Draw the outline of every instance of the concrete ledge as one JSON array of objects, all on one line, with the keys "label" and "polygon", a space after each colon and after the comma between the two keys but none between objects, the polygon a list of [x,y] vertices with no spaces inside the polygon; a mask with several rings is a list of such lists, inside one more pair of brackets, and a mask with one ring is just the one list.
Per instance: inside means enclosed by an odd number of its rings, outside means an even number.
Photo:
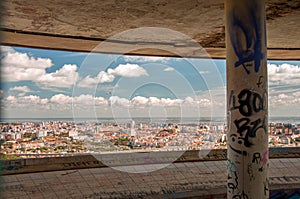
[{"label": "concrete ledge", "polygon": [[[137,165],[162,164],[178,163],[208,161],[221,161],[227,159],[227,153],[226,149],[214,149],[209,151],[205,150],[175,151],[138,152],[130,152],[114,153],[78,155],[62,157],[29,158],[25,159],[4,160],[0,162],[3,175],[39,172],[51,171],[68,170],[74,169],[97,168]],[[300,147],[291,147],[289,148],[270,148],[269,156],[271,159],[276,158],[300,158]]]}]

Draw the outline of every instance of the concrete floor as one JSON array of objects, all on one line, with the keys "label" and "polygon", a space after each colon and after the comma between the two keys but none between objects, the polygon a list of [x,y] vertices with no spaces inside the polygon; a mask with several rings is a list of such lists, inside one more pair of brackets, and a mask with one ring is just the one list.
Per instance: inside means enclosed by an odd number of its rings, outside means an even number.
[{"label": "concrete floor", "polygon": [[[105,198],[206,198],[210,196],[217,198],[224,198],[226,194],[226,184],[227,176],[226,161],[208,161],[204,162],[196,162],[174,163],[167,165],[157,164],[153,165],[119,166],[115,167],[97,168],[44,172],[23,174],[7,175],[2,176],[3,183],[2,188],[2,197],[5,198]],[[270,159],[269,181],[271,190],[300,189],[300,158],[281,158],[279,159]],[[144,171],[141,173],[133,173],[137,171]]]}]

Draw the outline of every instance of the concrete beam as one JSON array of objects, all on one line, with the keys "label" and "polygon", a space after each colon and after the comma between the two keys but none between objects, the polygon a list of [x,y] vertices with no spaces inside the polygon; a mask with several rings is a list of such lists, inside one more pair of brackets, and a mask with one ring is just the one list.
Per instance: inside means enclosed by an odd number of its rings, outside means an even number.
[{"label": "concrete beam", "polygon": [[[80,52],[90,52],[92,51],[96,53],[108,53],[117,54],[122,53],[122,48],[129,48],[134,45],[141,44],[141,42],[136,42],[112,41],[112,49],[103,51],[94,50],[97,45],[98,45],[105,40],[100,38],[85,37],[61,35],[22,31],[7,30],[3,29],[0,33],[2,40],[2,45],[36,48],[54,50],[58,50]],[[157,56],[173,57],[177,57],[179,56],[170,52],[159,50],[159,46],[166,46],[170,49],[174,48],[179,49],[182,55],[189,55],[186,57],[203,58],[209,58],[204,54],[197,47],[179,44],[180,43],[162,43],[158,44],[156,43],[146,42],[142,44],[145,48],[135,51],[127,53],[127,55]],[[300,48],[270,48],[268,51],[268,60],[300,60]],[[226,49],[222,48],[206,47],[205,49],[211,58],[218,59],[225,59],[226,55]]]}]

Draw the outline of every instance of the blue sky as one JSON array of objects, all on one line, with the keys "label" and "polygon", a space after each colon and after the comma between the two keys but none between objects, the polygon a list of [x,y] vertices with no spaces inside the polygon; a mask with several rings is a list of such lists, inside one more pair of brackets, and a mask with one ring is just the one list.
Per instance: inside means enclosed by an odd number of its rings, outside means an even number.
[{"label": "blue sky", "polygon": [[[148,117],[176,117],[225,116],[225,79],[226,75],[225,60],[198,59],[126,56],[120,55],[96,54],[23,48],[2,46],[1,69],[2,81],[1,96],[3,117],[14,118],[35,118],[44,117],[48,118],[73,117],[135,117],[139,116]],[[271,116],[300,116],[300,74],[299,61],[268,61],[269,77],[269,104]]]}]

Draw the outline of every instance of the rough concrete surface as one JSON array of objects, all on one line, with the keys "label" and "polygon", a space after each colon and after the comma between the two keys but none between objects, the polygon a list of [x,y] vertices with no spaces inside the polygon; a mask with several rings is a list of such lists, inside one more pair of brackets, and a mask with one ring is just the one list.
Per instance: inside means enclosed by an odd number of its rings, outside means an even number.
[{"label": "rough concrete surface", "polygon": [[[13,0],[4,2],[2,30],[16,31],[20,31],[37,34],[49,34],[80,37],[98,39],[98,41],[109,38],[117,34],[134,28],[147,27],[155,27],[168,28],[182,33],[190,37],[206,48],[225,48],[224,25],[224,0],[204,1],[206,0],[184,0],[180,1],[164,0],[153,1],[149,0],[144,1],[132,0],[105,0],[101,1],[93,0],[82,0],[78,1],[68,0],[63,1],[57,0],[34,0],[30,1],[20,0]],[[298,38],[300,26],[300,0],[266,0],[268,48],[295,50],[294,56],[299,55],[300,42]],[[35,37],[36,46],[34,42],[32,47],[41,47],[57,49],[74,50],[81,50],[81,45],[79,44],[70,47],[57,44],[51,47],[43,43],[41,38]],[[29,45],[10,38],[8,40],[4,34],[3,40],[5,44],[23,45],[24,46]],[[175,39],[167,38],[176,44],[182,42]],[[143,54],[151,54],[155,55],[160,53],[148,51]],[[95,44],[86,44],[90,51]],[[138,35],[134,40],[139,41]],[[157,42],[157,37],[152,39]],[[154,42],[150,38],[148,42]],[[129,38],[123,38],[124,41]]]}]

